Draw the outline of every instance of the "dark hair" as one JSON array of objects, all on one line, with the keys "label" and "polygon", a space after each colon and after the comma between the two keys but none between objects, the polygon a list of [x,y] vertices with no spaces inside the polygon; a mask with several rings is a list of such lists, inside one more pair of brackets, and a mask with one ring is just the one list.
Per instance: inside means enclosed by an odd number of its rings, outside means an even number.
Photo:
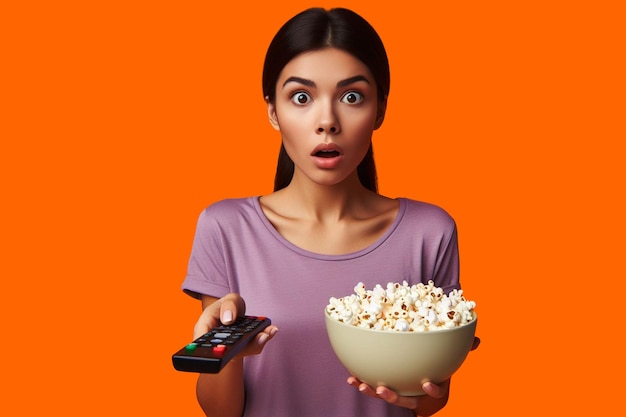
[{"label": "dark hair", "polygon": [[[281,27],[272,40],[265,57],[262,82],[264,97],[274,104],[276,93],[276,84],[283,68],[294,58],[303,52],[332,47],[346,51],[364,63],[372,74],[376,82],[379,102],[387,99],[390,86],[390,74],[387,56],[383,43],[376,31],[367,21],[353,11],[342,8],[335,8],[328,10],[321,8],[310,8],[294,16]],[[294,171],[294,163],[288,155],[283,145],[281,145],[274,185],[275,192],[290,184]],[[377,193],[377,178],[371,143],[367,153],[357,169],[360,184]]]}]

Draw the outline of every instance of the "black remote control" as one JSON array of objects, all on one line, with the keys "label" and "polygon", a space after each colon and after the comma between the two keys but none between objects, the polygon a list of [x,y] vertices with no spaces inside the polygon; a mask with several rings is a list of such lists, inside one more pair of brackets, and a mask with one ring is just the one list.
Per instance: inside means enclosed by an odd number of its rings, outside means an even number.
[{"label": "black remote control", "polygon": [[233,324],[217,326],[181,349],[172,356],[174,368],[179,371],[203,373],[218,373],[253,337],[271,324],[271,320],[265,317],[257,316],[245,316],[237,318]]}]

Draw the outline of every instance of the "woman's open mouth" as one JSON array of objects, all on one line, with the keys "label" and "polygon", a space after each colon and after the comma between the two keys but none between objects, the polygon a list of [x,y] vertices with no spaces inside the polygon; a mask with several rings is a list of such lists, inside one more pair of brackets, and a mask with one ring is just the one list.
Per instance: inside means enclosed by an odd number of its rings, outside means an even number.
[{"label": "woman's open mouth", "polygon": [[323,158],[331,158],[339,156],[340,154],[338,151],[334,150],[320,150],[314,154],[315,156]]},{"label": "woman's open mouth", "polygon": [[311,154],[314,163],[318,168],[323,169],[331,169],[337,167],[340,163],[343,158],[343,153],[342,149],[338,146],[334,144],[330,143],[325,143],[317,146],[315,148]]}]

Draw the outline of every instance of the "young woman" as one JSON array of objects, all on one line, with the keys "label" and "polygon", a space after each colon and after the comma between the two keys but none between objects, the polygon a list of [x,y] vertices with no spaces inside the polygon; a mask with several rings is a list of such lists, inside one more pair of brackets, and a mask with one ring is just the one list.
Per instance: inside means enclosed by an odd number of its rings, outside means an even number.
[{"label": "young woman", "polygon": [[390,83],[389,67],[384,46],[374,29],[358,15],[346,9],[316,9],[305,10],[288,21],[275,36],[267,52],[263,74],[263,89],[270,123],[282,138],[274,192],[268,195],[220,201],[205,209],[199,220],[183,290],[202,301],[203,311],[195,327],[196,338],[221,322],[227,324],[246,312],[270,317],[274,324],[258,335],[238,357],[217,374],[200,374],[197,385],[197,398],[207,416],[286,417],[408,416],[433,414],[447,402],[449,381],[438,385],[427,383],[422,387],[428,395],[402,398],[386,387],[370,387],[349,376],[332,352],[324,327],[324,309],[330,297],[350,294],[359,281],[369,288],[392,281],[414,283],[432,280],[446,291],[459,287],[457,238],[454,220],[437,206],[404,198],[389,198],[378,194],[371,136],[384,120]]}]

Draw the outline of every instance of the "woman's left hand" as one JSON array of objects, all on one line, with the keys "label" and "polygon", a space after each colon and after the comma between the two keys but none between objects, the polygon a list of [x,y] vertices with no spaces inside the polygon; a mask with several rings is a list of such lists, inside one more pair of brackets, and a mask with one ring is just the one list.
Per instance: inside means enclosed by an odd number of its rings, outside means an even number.
[{"label": "woman's left hand", "polygon": [[[374,389],[351,375],[347,381],[350,385],[355,387],[362,393],[369,396],[382,399],[392,404],[413,410],[417,416],[429,416],[440,410],[446,405],[449,395],[450,379],[438,384],[427,382],[422,385],[422,389],[426,395],[405,397],[398,395],[396,392],[384,386],[379,386]],[[477,349],[480,344],[480,338],[475,336],[471,350]]]},{"label": "woman's left hand", "polygon": [[437,385],[431,382],[427,382],[421,387],[426,394],[419,396],[400,396],[394,391],[384,386],[380,386],[373,388],[354,377],[350,376],[346,382],[355,387],[362,393],[369,396],[382,399],[390,403],[401,407],[408,408],[415,411],[416,415],[421,416],[429,416],[440,410],[446,405],[448,398],[450,381],[449,379]]}]

